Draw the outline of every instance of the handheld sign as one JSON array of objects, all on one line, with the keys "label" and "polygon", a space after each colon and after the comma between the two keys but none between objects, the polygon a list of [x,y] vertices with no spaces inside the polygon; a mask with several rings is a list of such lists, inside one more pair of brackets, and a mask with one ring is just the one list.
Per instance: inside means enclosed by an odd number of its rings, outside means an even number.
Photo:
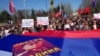
[{"label": "handheld sign", "polygon": [[37,24],[42,25],[49,25],[49,21],[48,17],[37,17]]},{"label": "handheld sign", "polygon": [[33,19],[22,19],[22,27],[33,27],[34,26],[34,22]]},{"label": "handheld sign", "polygon": [[94,17],[94,19],[100,19],[100,13],[97,13],[93,15]]}]

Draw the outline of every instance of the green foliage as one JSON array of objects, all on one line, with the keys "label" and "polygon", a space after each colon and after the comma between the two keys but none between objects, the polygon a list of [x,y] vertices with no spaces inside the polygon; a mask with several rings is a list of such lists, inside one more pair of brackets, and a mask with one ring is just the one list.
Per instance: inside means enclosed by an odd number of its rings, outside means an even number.
[{"label": "green foliage", "polygon": [[[58,6],[54,8],[54,12],[58,12],[60,9],[60,5],[58,5]],[[64,7],[65,6],[61,5],[61,8],[64,12]]]},{"label": "green foliage", "polygon": [[40,16],[47,16],[49,14],[45,11],[42,11],[42,15]]},{"label": "green foliage", "polygon": [[66,3],[65,5],[64,3],[64,10],[67,15],[67,16],[71,16],[73,12],[73,11],[72,7],[70,3]]},{"label": "green foliage", "polygon": [[32,8],[31,12],[31,16],[35,21],[36,19],[36,15],[34,10]]},{"label": "green foliage", "polygon": [[10,14],[6,11],[4,10],[5,11],[1,11],[0,16],[0,23],[7,23],[10,19],[11,21],[11,17]]},{"label": "green foliage", "polygon": [[94,9],[95,9],[95,13],[100,13],[100,0],[97,0],[96,5]]},{"label": "green foliage", "polygon": [[24,10],[18,10],[17,12],[17,16],[20,20],[21,19],[25,18],[24,13],[25,15]]}]

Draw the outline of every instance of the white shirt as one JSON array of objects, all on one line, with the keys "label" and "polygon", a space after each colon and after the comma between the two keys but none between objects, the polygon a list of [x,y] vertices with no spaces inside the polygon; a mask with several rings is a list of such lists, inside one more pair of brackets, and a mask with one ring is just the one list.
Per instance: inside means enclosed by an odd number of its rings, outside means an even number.
[{"label": "white shirt", "polygon": [[70,25],[68,24],[67,23],[64,27],[64,29],[70,29]]}]

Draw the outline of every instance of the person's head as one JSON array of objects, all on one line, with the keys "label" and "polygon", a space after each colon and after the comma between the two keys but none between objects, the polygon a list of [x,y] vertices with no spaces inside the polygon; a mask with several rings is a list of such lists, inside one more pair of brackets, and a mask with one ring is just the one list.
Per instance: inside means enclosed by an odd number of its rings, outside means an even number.
[{"label": "person's head", "polygon": [[41,30],[42,31],[46,30],[45,29],[42,25]]},{"label": "person's head", "polygon": [[23,28],[23,31],[27,31],[29,29],[27,28]]},{"label": "person's head", "polygon": [[96,23],[96,20],[94,20],[93,23]]},{"label": "person's head", "polygon": [[2,25],[1,30],[5,30],[5,27],[3,26]]}]

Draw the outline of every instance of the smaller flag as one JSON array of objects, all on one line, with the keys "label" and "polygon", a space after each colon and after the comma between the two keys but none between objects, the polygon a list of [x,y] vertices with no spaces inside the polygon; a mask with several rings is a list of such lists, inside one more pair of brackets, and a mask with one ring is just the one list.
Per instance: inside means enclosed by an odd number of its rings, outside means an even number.
[{"label": "smaller flag", "polygon": [[59,17],[63,17],[63,13],[62,8],[60,3],[59,11],[54,14],[54,17],[57,17],[55,18]]},{"label": "smaller flag", "polygon": [[11,13],[15,13],[16,12],[14,4],[12,1],[13,0],[10,0],[9,8]]},{"label": "smaller flag", "polygon": [[91,4],[92,2],[92,4],[93,9],[96,5],[96,0],[92,0]]},{"label": "smaller flag", "polygon": [[59,15],[60,17],[64,17],[63,16],[62,4],[60,4]]},{"label": "smaller flag", "polygon": [[62,15],[62,8],[60,3],[59,15]]},{"label": "smaller flag", "polygon": [[54,15],[55,18],[59,17],[59,12],[56,12]]}]

